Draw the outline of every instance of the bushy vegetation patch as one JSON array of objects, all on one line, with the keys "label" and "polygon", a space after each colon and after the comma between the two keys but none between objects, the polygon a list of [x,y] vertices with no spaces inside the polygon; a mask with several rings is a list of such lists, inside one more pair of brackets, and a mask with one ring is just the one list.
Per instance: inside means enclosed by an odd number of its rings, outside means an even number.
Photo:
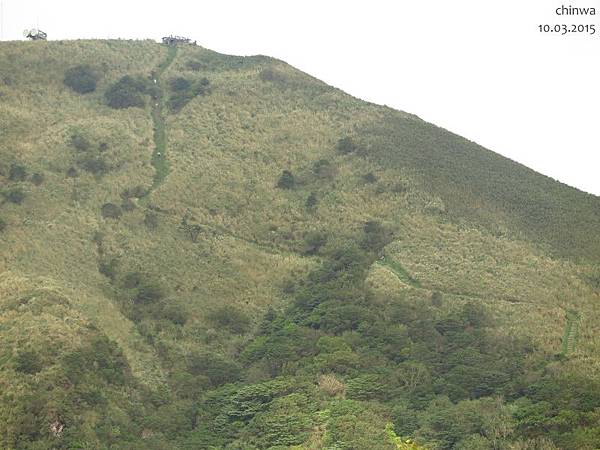
[{"label": "bushy vegetation patch", "polygon": [[84,94],[95,91],[99,77],[95,70],[88,65],[79,65],[68,69],[65,73],[64,84],[77,93]]},{"label": "bushy vegetation patch", "polygon": [[111,203],[105,203],[101,208],[101,214],[103,218],[118,219],[122,216],[122,210],[118,205]]},{"label": "bushy vegetation patch", "polygon": [[182,77],[178,77],[171,80],[169,84],[170,91],[168,105],[171,111],[175,113],[179,112],[184,106],[197,96],[207,95],[210,91],[210,81],[204,77],[197,81]]},{"label": "bushy vegetation patch", "polygon": [[39,372],[42,370],[43,366],[40,356],[37,352],[29,350],[24,350],[18,352],[15,359],[15,370],[23,373],[30,374],[34,374]]},{"label": "bushy vegetation patch", "polygon": [[284,170],[281,174],[277,182],[277,187],[281,189],[285,189],[289,190],[294,188],[296,184],[295,178],[291,171],[287,170]]},{"label": "bushy vegetation patch", "polygon": [[45,178],[44,175],[38,172],[34,173],[33,173],[31,177],[31,181],[34,185],[39,186],[43,183]]},{"label": "bushy vegetation patch", "polygon": [[133,107],[144,107],[146,103],[145,97],[149,95],[154,97],[158,94],[151,80],[142,76],[136,76],[126,75],[109,87],[105,94],[107,105],[115,109],[123,109]]},{"label": "bushy vegetation patch", "polygon": [[317,196],[315,192],[311,192],[306,199],[305,203],[305,207],[310,211],[316,208],[317,204],[318,204],[318,200]]},{"label": "bushy vegetation patch", "polygon": [[75,150],[74,155],[75,163],[83,170],[97,176],[103,175],[110,171],[110,167],[105,158],[102,154],[104,150],[102,150],[106,143],[100,143],[99,145],[91,139],[85,131],[81,130],[76,130],[71,134],[70,141],[71,147]]},{"label": "bushy vegetation patch", "polygon": [[288,80],[285,74],[274,68],[268,67],[260,71],[259,77],[263,81],[272,82],[280,84],[285,84]]},{"label": "bushy vegetation patch", "polygon": [[13,163],[10,167],[9,172],[9,180],[12,181],[23,181],[26,179],[27,175],[27,170],[25,166],[18,164]]},{"label": "bushy vegetation patch", "polygon": [[12,187],[14,188],[10,188],[6,191],[2,193],[7,201],[11,203],[19,205],[20,204],[24,201],[25,197],[25,193],[22,188],[18,187]]},{"label": "bushy vegetation patch", "polygon": [[215,326],[236,334],[243,334],[249,331],[250,325],[251,323],[249,318],[240,310],[230,305],[225,305],[215,310],[208,315],[209,320],[213,322]]},{"label": "bushy vegetation patch", "polygon": [[337,143],[336,147],[337,151],[342,154],[349,154],[354,152],[358,150],[358,146],[355,142],[351,137],[345,137],[341,139]]}]

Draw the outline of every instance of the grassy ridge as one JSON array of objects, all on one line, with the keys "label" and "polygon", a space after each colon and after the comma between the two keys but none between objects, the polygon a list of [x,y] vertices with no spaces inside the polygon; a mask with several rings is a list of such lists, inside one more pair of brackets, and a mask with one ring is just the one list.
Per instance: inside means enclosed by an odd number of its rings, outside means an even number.
[{"label": "grassy ridge", "polygon": [[559,255],[598,262],[600,255],[600,244],[588,238],[600,230],[600,200],[595,196],[587,194],[539,174],[524,166],[505,158],[461,137],[426,122],[403,117],[392,111],[383,111],[377,121],[361,125],[356,134],[366,157],[374,160],[384,167],[404,167],[417,174],[423,187],[441,197],[449,214],[457,220],[465,220],[485,226],[493,232],[502,233],[508,232],[534,241]]}]

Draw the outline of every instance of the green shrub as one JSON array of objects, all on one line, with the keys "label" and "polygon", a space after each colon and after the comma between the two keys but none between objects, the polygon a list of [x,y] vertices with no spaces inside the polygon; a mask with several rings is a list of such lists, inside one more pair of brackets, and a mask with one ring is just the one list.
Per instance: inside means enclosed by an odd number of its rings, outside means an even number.
[{"label": "green shrub", "polygon": [[320,159],[313,164],[312,170],[316,177],[323,179],[327,179],[332,178],[335,174],[336,170],[335,166],[325,159]]},{"label": "green shrub", "polygon": [[36,172],[31,177],[31,181],[34,185],[38,186],[42,184],[44,181],[44,175]]},{"label": "green shrub", "polygon": [[6,229],[7,225],[5,221],[1,218],[0,219],[0,233],[4,231]]},{"label": "green shrub", "polygon": [[160,311],[160,318],[163,318],[177,325],[184,326],[187,320],[187,314],[185,309],[182,305],[170,303],[170,304],[164,306]]},{"label": "green shrub", "polygon": [[235,381],[241,376],[241,368],[236,362],[229,360],[220,355],[213,353],[194,353],[188,359],[188,371],[194,375],[205,375],[210,381],[213,386],[218,386]]},{"label": "green shrub", "polygon": [[365,183],[370,184],[374,183],[378,181],[378,179],[371,171],[363,176],[363,181],[364,179]]},{"label": "green shrub", "polygon": [[140,185],[137,185],[131,188],[128,188],[121,192],[120,196],[124,199],[133,198],[141,198],[145,196],[148,192],[147,189]]},{"label": "green shrub", "polygon": [[147,228],[151,230],[155,230],[158,226],[159,223],[158,216],[156,213],[150,211],[145,213],[144,220],[144,224]]},{"label": "green shrub", "polygon": [[161,286],[156,282],[150,280],[146,280],[136,288],[137,291],[134,298],[134,302],[137,303],[146,304],[153,303],[163,298],[165,294]]},{"label": "green shrub", "polygon": [[346,137],[339,140],[336,147],[337,151],[342,154],[348,154],[353,152],[357,150],[358,147],[350,137]]},{"label": "green shrub", "polygon": [[327,240],[327,235],[324,233],[315,231],[307,234],[304,240],[304,245],[302,251],[303,254],[308,255],[313,255],[318,253],[319,249],[326,244]]},{"label": "green shrub", "polygon": [[198,224],[186,223],[181,226],[184,231],[188,236],[192,242],[196,243],[199,236],[203,229],[201,225]]},{"label": "green shrub", "polygon": [[393,237],[392,233],[385,229],[381,223],[377,221],[367,221],[363,227],[364,236],[360,246],[365,249],[371,251],[378,252],[389,243],[390,243]]},{"label": "green shrub", "polygon": [[307,440],[313,427],[313,422],[311,418],[311,409],[317,409],[304,394],[293,393],[287,396],[274,399],[268,406],[268,410],[258,412],[250,422],[248,428],[248,432],[251,437],[250,442],[259,448],[272,449],[296,448]]},{"label": "green shrub", "polygon": [[171,91],[169,101],[169,108],[174,112],[178,112],[190,101],[194,98],[200,95],[206,95],[210,90],[210,82],[206,77],[197,82],[193,82],[183,77],[178,77],[170,80],[170,89]]},{"label": "green shrub", "polygon": [[275,69],[271,68],[265,68],[260,72],[259,76],[262,81],[273,82],[283,84],[287,82],[287,78],[285,74]]},{"label": "green shrub", "polygon": [[33,374],[37,373],[41,371],[43,367],[41,359],[38,353],[31,351],[20,351],[17,355],[15,361],[15,370],[24,373],[29,374]]},{"label": "green shrub", "polygon": [[187,79],[182,77],[178,77],[176,78],[171,80],[170,83],[170,87],[172,91],[185,91],[189,90],[192,86],[192,83]]},{"label": "green shrub", "polygon": [[224,305],[208,315],[208,317],[216,326],[224,328],[233,333],[238,334],[243,334],[250,330],[250,320],[243,312],[230,305]]},{"label": "green shrub", "polygon": [[112,203],[106,203],[102,206],[101,211],[102,217],[105,218],[119,219],[122,215],[122,211],[120,207],[119,206]]},{"label": "green shrub", "polygon": [[293,189],[295,186],[295,180],[294,176],[290,171],[286,170],[284,170],[281,175],[277,183],[277,187],[283,189]]},{"label": "green shrub", "polygon": [[136,207],[136,204],[129,198],[125,198],[121,204],[122,211],[129,212],[133,211]]},{"label": "green shrub", "polygon": [[386,389],[379,376],[375,374],[365,374],[347,381],[346,386],[346,393],[349,399],[370,400],[384,397]]},{"label": "green shrub", "polygon": [[118,263],[118,259],[112,258],[108,260],[100,261],[98,265],[98,269],[101,274],[114,281],[117,275]]},{"label": "green shrub", "polygon": [[100,335],[96,335],[87,343],[81,348],[63,356],[62,361],[67,378],[73,383],[83,385],[96,385],[100,382],[115,384],[123,384],[130,375],[128,363],[116,343],[109,340],[106,336]]},{"label": "green shrub", "polygon": [[71,134],[70,143],[77,151],[84,152],[89,150],[91,146],[90,142],[86,136],[79,132],[75,132],[72,136]]},{"label": "green shrub", "polygon": [[151,91],[147,80],[142,77],[133,77],[127,74],[114,84],[106,91],[105,96],[108,106],[115,109],[123,109],[131,107],[145,107],[145,102],[144,95],[150,93]]},{"label": "green shrub", "polygon": [[165,292],[159,283],[151,279],[149,275],[138,272],[130,272],[125,275],[121,281],[121,288],[128,290],[127,297],[133,299],[134,304],[149,304],[154,303],[164,298]]},{"label": "green shrub", "polygon": [[311,209],[315,208],[318,202],[318,200],[316,194],[313,192],[311,192],[309,196],[307,198],[305,203],[305,207],[310,210]]},{"label": "green shrub", "polygon": [[24,181],[27,175],[27,172],[25,167],[21,165],[16,164],[12,164],[9,170],[9,180],[12,181]]},{"label": "green shrub", "polygon": [[137,271],[126,273],[121,282],[122,287],[128,289],[132,289],[138,287],[143,281],[143,274]]},{"label": "green shrub", "polygon": [[392,188],[392,192],[399,194],[406,192],[408,189],[408,188],[405,183],[399,182],[401,183],[396,183]]},{"label": "green shrub", "polygon": [[88,65],[79,65],[68,69],[65,73],[64,84],[76,92],[83,94],[95,91],[98,79],[98,76],[94,70]]},{"label": "green shrub", "polygon": [[80,166],[86,171],[91,173],[95,175],[101,175],[106,173],[109,171],[109,167],[103,158],[93,157],[87,157],[80,162]]},{"label": "green shrub", "polygon": [[205,68],[205,64],[202,63],[204,62],[192,60],[188,60],[186,63],[186,67],[191,70],[197,72],[204,68]]},{"label": "green shrub", "polygon": [[24,201],[25,195],[24,191],[20,188],[13,188],[4,193],[4,195],[7,201],[14,204],[20,204]]}]

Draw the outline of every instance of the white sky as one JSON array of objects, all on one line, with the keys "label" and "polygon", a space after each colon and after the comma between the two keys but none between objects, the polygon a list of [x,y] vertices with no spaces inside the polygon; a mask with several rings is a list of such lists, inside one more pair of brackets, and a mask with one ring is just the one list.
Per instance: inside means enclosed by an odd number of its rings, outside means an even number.
[{"label": "white sky", "polygon": [[[172,33],[190,37],[203,46],[223,53],[243,55],[264,54],[279,58],[304,71],[359,98],[410,112],[572,186],[600,195],[600,178],[597,174],[600,145],[600,58],[600,17],[556,16],[554,12],[563,2],[551,0],[373,0],[366,1],[264,0],[164,1],[2,0],[4,13],[3,39],[22,39],[22,29],[39,26],[53,39],[102,38],[158,38]],[[537,25],[545,23],[595,23],[598,30],[595,36],[541,34]],[[564,5],[595,7],[600,15],[600,0],[565,0]]]}]

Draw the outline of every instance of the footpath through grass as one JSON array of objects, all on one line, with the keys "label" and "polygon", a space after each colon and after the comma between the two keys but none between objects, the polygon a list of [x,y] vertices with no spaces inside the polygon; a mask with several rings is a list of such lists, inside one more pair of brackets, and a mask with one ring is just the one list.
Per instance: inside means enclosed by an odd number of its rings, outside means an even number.
[{"label": "footpath through grass", "polygon": [[400,264],[393,260],[385,257],[376,262],[380,265],[387,268],[393,273],[402,281],[407,284],[414,287],[421,288],[421,283],[417,279],[413,278],[405,268]]},{"label": "footpath through grass", "polygon": [[579,324],[581,319],[581,315],[578,311],[572,310],[568,310],[566,314],[566,319],[565,328],[563,336],[562,343],[561,355],[565,357],[570,353],[575,352],[579,335]]},{"label": "footpath through grass", "polygon": [[155,169],[155,173],[152,185],[148,193],[149,194],[159,186],[169,174],[170,168],[167,158],[167,139],[165,127],[165,122],[163,114],[165,99],[164,90],[162,84],[161,77],[170,66],[174,60],[177,54],[177,47],[168,47],[167,57],[159,66],[155,76],[156,84],[158,88],[158,95],[152,107],[152,116],[154,131],[154,136],[155,148],[152,157],[151,163]]}]

